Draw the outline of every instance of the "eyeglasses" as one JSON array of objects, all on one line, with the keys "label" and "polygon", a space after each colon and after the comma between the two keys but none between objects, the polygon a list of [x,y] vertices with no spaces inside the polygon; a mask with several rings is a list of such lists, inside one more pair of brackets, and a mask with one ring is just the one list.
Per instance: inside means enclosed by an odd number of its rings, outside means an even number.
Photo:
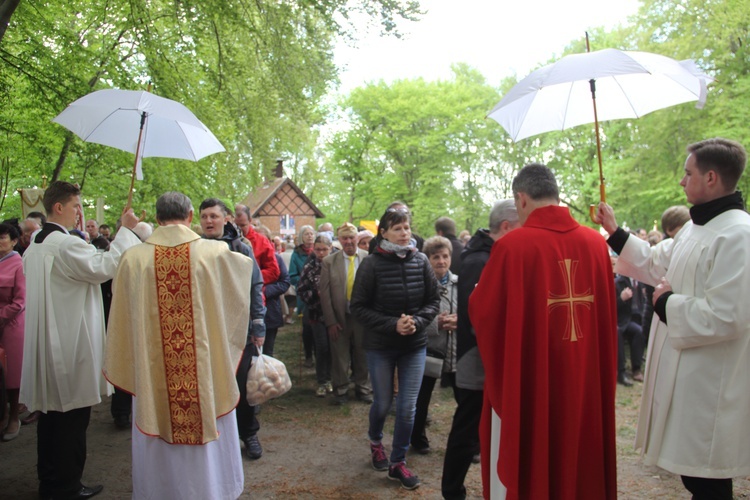
[{"label": "eyeglasses", "polygon": [[394,212],[402,213],[407,215],[411,214],[410,213],[408,209],[404,207],[400,207],[396,208],[397,207],[391,207],[386,210],[386,213],[396,213]]}]

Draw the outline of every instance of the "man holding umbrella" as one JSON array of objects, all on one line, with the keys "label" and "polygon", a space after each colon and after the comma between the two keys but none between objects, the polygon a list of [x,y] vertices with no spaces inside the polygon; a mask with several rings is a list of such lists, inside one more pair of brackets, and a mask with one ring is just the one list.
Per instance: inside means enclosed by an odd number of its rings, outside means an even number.
[{"label": "man holding umbrella", "polygon": [[37,431],[39,493],[41,498],[87,498],[102,492],[102,486],[86,487],[80,483],[86,458],[86,434],[92,406],[101,402],[101,395],[108,395],[107,384],[101,373],[104,357],[105,331],[100,284],[113,278],[123,251],[141,242],[132,230],[139,221],[130,209],[122,214],[123,229],[119,231],[108,252],[101,252],[78,237],[69,235],[68,228],[74,227],[81,216],[80,190],[75,185],[57,180],[46,189],[43,201],[48,220],[33,240],[24,256],[24,271],[27,282],[27,303],[23,367],[20,398],[31,411],[41,410]]},{"label": "man holding umbrella", "polygon": [[660,321],[652,321],[643,394],[635,446],[643,452],[645,465],[655,465],[681,476],[683,483],[696,499],[732,499],[732,477],[750,475],[750,448],[741,436],[750,436],[750,310],[742,299],[750,296],[750,219],[737,185],[746,165],[746,150],[737,142],[717,137],[689,145],[681,185],[689,202],[691,219],[674,238],[654,247],[618,228],[612,207],[600,203],[597,217],[610,236],[607,243],[620,255],[615,271],[656,287],[653,296],[654,310]]}]

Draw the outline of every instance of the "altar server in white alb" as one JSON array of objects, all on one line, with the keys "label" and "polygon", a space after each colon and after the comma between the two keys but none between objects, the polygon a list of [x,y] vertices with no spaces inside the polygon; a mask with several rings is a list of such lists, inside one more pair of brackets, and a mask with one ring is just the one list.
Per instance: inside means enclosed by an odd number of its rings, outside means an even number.
[{"label": "altar server in white alb", "polygon": [[108,386],[102,374],[105,337],[105,328],[100,284],[113,278],[122,252],[141,242],[131,230],[139,222],[131,209],[122,214],[122,227],[111,244],[109,252],[98,252],[96,248],[68,232],[82,216],[80,190],[73,184],[56,180],[46,189],[43,199],[47,220],[24,254],[23,261],[27,287],[25,337],[20,399],[31,411],[42,411],[37,428],[38,475],[40,498],[87,498],[100,493],[102,486],[86,487],[80,484],[86,458],[86,434],[92,406],[101,402],[101,395],[108,395]]},{"label": "altar server in white alb", "polygon": [[251,283],[254,261],[239,252],[232,252],[226,242],[202,238],[189,228],[194,214],[191,200],[181,192],[167,192],[156,201],[156,216],[159,226],[143,244],[125,253],[114,280],[106,350],[105,375],[112,384],[133,395],[132,463],[133,499],[204,499],[236,499],[243,492],[244,480],[235,408],[240,397],[235,375],[246,341],[250,319]]},{"label": "altar server in white alb", "polygon": [[658,466],[681,476],[683,483],[696,499],[732,499],[732,478],[750,475],[750,310],[747,303],[750,291],[750,219],[737,185],[746,165],[746,152],[739,143],[717,137],[690,145],[681,184],[690,205],[691,219],[673,239],[651,249],[647,242],[631,236],[618,227],[611,206],[600,204],[599,220],[610,235],[608,243],[620,256],[615,271],[655,286],[654,309],[660,320],[652,323],[642,401],[635,446],[643,451],[645,464]]}]

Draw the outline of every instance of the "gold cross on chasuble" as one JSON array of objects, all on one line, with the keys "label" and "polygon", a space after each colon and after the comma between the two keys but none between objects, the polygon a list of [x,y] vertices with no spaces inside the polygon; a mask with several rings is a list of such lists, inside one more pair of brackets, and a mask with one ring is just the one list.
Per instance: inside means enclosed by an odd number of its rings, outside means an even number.
[{"label": "gold cross on chasuble", "polygon": [[556,308],[562,306],[566,307],[569,312],[567,316],[567,323],[563,340],[569,340],[574,342],[583,337],[575,312],[576,305],[591,308],[590,304],[594,303],[594,297],[591,293],[591,288],[580,294],[577,294],[574,289],[575,276],[579,261],[574,261],[570,259],[566,259],[558,262],[563,275],[565,290],[565,294],[557,294],[550,292],[550,296],[547,301],[550,312]]}]

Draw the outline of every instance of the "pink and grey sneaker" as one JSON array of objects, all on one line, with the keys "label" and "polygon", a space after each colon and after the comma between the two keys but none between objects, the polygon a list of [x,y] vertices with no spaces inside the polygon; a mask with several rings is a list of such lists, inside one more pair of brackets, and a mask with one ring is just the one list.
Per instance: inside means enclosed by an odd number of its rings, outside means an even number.
[{"label": "pink and grey sneaker", "polygon": [[372,462],[372,466],[374,470],[379,471],[384,471],[388,470],[389,466],[389,460],[386,455],[386,452],[381,442],[376,445],[371,443],[370,446],[371,450]]},{"label": "pink and grey sneaker", "polygon": [[416,489],[421,484],[419,478],[406,468],[405,462],[400,462],[389,466],[388,478],[393,480],[400,481],[403,488],[409,490]]}]

